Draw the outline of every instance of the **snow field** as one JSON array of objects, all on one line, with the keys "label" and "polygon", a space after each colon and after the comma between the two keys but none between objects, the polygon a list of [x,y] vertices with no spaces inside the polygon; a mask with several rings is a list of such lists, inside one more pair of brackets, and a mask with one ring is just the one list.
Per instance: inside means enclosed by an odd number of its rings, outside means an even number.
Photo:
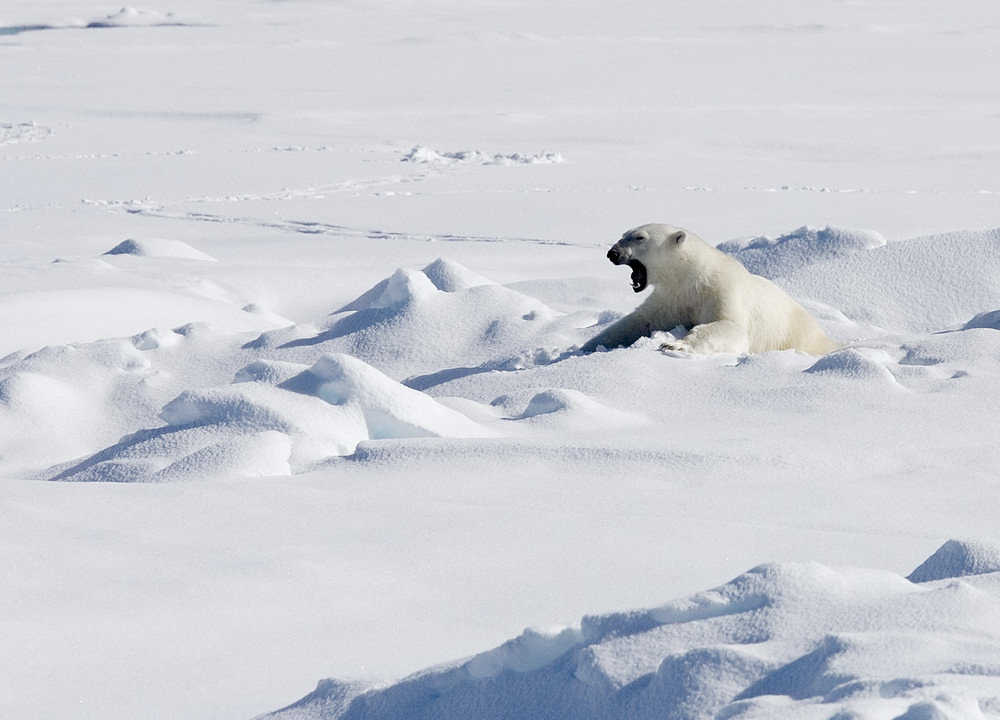
[{"label": "snow field", "polygon": [[[321,685],[284,717],[565,717],[773,717],[894,719],[997,717],[996,409],[1000,357],[997,211],[996,12],[992,2],[631,2],[580,7],[579,3],[183,0],[128,9],[75,0],[12,0],[0,8],[0,555],[5,575],[0,597],[0,718],[239,719],[275,710]],[[722,247],[799,299],[843,347],[821,359],[794,353],[702,357],[658,352],[666,333],[621,350],[582,356],[572,349],[636,304],[626,274],[603,257],[623,229],[655,220],[683,225]]]}]

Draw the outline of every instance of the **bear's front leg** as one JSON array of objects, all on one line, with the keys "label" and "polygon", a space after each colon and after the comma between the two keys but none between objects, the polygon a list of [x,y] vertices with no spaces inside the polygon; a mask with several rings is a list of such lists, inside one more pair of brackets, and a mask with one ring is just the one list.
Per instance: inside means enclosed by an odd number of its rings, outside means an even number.
[{"label": "bear's front leg", "polygon": [[637,312],[632,312],[609,326],[582,346],[579,351],[587,353],[596,351],[600,347],[611,349],[630,346],[641,337],[650,336],[651,330],[649,321]]},{"label": "bear's front leg", "polygon": [[706,354],[711,353],[734,353],[739,354],[749,352],[749,340],[746,330],[739,324],[730,320],[719,320],[714,322],[698,325],[691,329],[685,337],[674,341],[663,343],[660,349],[666,350]]}]

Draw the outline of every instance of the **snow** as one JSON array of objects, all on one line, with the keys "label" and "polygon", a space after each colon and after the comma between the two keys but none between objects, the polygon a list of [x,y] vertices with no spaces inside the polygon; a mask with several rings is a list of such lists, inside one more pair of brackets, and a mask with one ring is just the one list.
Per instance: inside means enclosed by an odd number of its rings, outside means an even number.
[{"label": "snow", "polygon": [[929,558],[908,576],[909,581],[923,583],[941,579],[993,573],[1000,571],[1000,548],[990,544],[962,542],[955,540],[950,540],[943,545]]},{"label": "snow", "polygon": [[559,153],[545,152],[528,155],[524,155],[520,153],[487,155],[480,151],[463,151],[441,152],[417,145],[400,159],[404,162],[428,164],[441,164],[448,165],[452,164],[471,163],[486,165],[545,164],[565,162],[563,158]]},{"label": "snow", "polygon": [[141,257],[157,257],[178,258],[212,262],[217,261],[207,254],[197,250],[186,243],[180,241],[165,239],[150,239],[138,240],[129,238],[105,253],[105,255],[129,255]]},{"label": "snow", "polygon": [[424,671],[388,687],[370,689],[327,681],[299,703],[266,717],[282,719],[308,717],[336,718],[583,717],[751,718],[778,717],[988,717],[998,711],[1000,653],[997,622],[1000,597],[996,574],[954,582],[948,574],[921,587],[889,572],[824,566],[814,562],[760,565],[720,587],[649,610],[584,617],[578,627],[549,632],[530,630],[501,646],[463,662]]},{"label": "snow", "polygon": [[[73,0],[12,1],[0,9],[0,560],[5,570],[0,599],[0,716],[20,719],[446,717],[1000,718],[1000,568],[995,399],[1000,391],[1000,244],[995,56],[1000,33],[992,3],[687,2],[683,3],[349,2],[215,0],[120,8]],[[810,310],[841,347],[823,358],[792,352],[699,356],[658,350],[675,328],[624,349],[583,355],[575,348],[641,301],[604,254],[625,229],[648,221],[684,225],[777,283]]]}]

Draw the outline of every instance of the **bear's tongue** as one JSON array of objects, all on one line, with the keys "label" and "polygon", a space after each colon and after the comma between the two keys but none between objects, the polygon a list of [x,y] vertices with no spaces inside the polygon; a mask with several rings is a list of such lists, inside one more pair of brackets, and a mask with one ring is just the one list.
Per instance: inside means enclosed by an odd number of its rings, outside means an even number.
[{"label": "bear's tongue", "polygon": [[631,276],[633,291],[637,293],[645,289],[647,285],[647,274],[645,266],[639,260],[629,260],[628,264],[632,271]]}]

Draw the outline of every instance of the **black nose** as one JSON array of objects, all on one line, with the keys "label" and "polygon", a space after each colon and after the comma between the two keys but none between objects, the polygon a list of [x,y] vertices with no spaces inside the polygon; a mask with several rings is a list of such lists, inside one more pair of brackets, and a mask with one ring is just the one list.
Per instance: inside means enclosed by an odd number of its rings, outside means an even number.
[{"label": "black nose", "polygon": [[615,264],[620,264],[621,254],[617,249],[613,248],[607,252],[607,256],[610,261]]}]

